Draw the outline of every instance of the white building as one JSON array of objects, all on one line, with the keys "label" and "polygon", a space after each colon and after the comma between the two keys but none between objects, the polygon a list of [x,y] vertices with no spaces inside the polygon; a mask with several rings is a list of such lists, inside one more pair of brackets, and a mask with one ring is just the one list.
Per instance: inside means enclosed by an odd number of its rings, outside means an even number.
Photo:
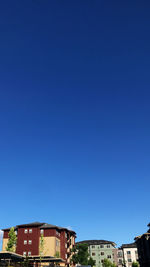
[{"label": "white building", "polygon": [[123,254],[123,260],[125,264],[126,267],[132,267],[132,262],[137,262],[138,260],[138,253],[136,243],[132,243],[130,244],[123,244],[121,247]]}]

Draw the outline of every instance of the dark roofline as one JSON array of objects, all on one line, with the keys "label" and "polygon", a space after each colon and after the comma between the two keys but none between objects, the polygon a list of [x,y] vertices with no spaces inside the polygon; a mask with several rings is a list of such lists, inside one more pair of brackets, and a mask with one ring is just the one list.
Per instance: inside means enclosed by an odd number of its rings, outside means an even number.
[{"label": "dark roofline", "polygon": [[[16,230],[19,228],[30,227],[39,227],[41,229],[57,229],[59,231],[67,231],[75,235],[76,235],[76,232],[72,230],[66,229],[68,228],[61,227],[54,225],[46,223],[34,222],[32,223],[17,225],[13,228]],[[11,226],[10,228],[2,229],[2,231],[7,231],[11,229]]]},{"label": "dark roofline", "polygon": [[62,227],[58,226],[45,223],[39,227],[41,228],[39,229],[57,229],[59,231],[64,231],[62,230],[70,232],[74,234],[76,234],[75,231],[71,230],[70,230],[67,228]]},{"label": "dark roofline", "polygon": [[137,246],[135,242],[134,243],[126,244],[121,244],[123,245],[119,248],[137,248]]},{"label": "dark roofline", "polygon": [[10,228],[1,229],[4,231],[10,230],[12,227],[14,227],[15,230],[19,229],[17,228],[28,227],[33,227],[40,226],[45,223],[36,222],[32,222],[34,223],[22,224],[14,226],[10,227]]},{"label": "dark roofline", "polygon": [[29,223],[25,224],[17,225],[18,228],[27,227],[34,227],[38,226],[39,227],[44,224],[46,224],[44,222],[40,223],[42,222],[32,222],[34,223]]},{"label": "dark roofline", "polygon": [[82,241],[76,242],[76,244],[83,244],[94,245],[98,245],[105,244],[103,245],[108,244],[113,244],[111,245],[116,246],[116,243],[112,241],[104,240],[84,240]]}]

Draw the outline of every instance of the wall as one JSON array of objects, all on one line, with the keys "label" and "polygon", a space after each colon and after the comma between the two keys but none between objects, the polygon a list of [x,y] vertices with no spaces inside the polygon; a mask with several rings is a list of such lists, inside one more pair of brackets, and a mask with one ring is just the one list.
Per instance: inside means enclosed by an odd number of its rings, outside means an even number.
[{"label": "wall", "polygon": [[[89,247],[89,251],[90,255],[96,262],[96,267],[102,267],[103,265],[102,261],[106,258],[108,258],[108,256],[110,256],[112,257],[108,259],[112,262],[113,262],[114,258],[113,257],[113,253],[114,247],[110,244],[102,244],[100,245],[90,245]],[[107,245],[110,245],[110,248],[107,248]],[[104,252],[104,255],[101,255],[101,252]],[[104,247],[102,248],[99,246],[103,245]],[[95,255],[92,254],[95,253]]]},{"label": "wall", "polygon": [[[31,255],[38,255],[39,253],[39,245],[40,229],[38,227],[34,227],[30,228],[26,227],[24,228],[18,228],[17,239],[17,244],[16,253],[23,255],[23,252],[26,252],[28,255],[28,252],[31,252]],[[32,233],[29,233],[29,229],[32,229]],[[27,244],[24,244],[24,240],[27,240]],[[32,240],[32,244],[29,244],[29,240]],[[26,228],[28,231],[27,233],[23,232],[25,231]]]},{"label": "wall", "polygon": [[[136,262],[138,258],[137,249],[138,248],[123,248],[124,259],[127,267],[131,267],[132,265],[133,260],[135,262]],[[129,251],[130,251],[130,254],[126,253]]]}]

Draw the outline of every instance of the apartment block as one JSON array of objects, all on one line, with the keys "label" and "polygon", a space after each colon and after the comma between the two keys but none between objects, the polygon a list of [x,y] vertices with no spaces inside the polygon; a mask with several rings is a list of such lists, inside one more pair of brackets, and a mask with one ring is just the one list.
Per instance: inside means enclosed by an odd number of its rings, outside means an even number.
[{"label": "apartment block", "polygon": [[135,238],[135,239],[137,246],[138,250],[139,258],[140,267],[150,267],[150,223],[148,224],[149,230],[147,232]]},{"label": "apartment block", "polygon": [[[118,263],[119,263],[120,260],[120,266],[118,267],[121,267],[121,259],[122,261],[122,266],[124,266],[124,263],[126,267],[132,267],[132,263],[134,262],[138,262],[138,254],[137,247],[136,243],[131,243],[129,244],[123,244],[120,248],[118,252],[120,254],[120,258],[117,259],[119,260]],[[122,250],[122,254],[121,252]]]},{"label": "apartment block", "polygon": [[[34,222],[35,223],[24,224],[15,226],[15,232],[17,236],[17,242],[15,252],[16,253],[20,255],[27,256],[31,258],[37,256],[35,257],[40,257],[40,243],[41,235],[43,236],[44,244],[44,245],[42,253],[42,257],[56,257],[62,259],[63,263],[69,267],[71,255],[71,250],[73,247],[75,243],[76,233],[73,231],[66,228],[61,227],[54,225],[46,223]],[[8,229],[3,229],[4,232],[3,239],[2,251],[5,251],[7,245],[10,228],[6,228]]]},{"label": "apartment block", "polygon": [[109,259],[111,262],[115,262],[115,256],[114,251],[116,244],[113,242],[105,240],[84,240],[77,243],[84,243],[88,245],[88,248],[90,256],[94,259],[96,264],[95,266],[98,267],[103,267],[103,262],[105,258]]}]

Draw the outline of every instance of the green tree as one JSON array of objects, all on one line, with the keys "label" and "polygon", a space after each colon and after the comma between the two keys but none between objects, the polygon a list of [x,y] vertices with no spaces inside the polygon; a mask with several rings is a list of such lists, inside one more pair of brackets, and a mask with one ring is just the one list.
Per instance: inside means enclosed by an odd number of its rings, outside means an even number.
[{"label": "green tree", "polygon": [[9,230],[8,239],[9,237],[8,242],[6,248],[7,251],[14,252],[15,251],[15,247],[17,242],[17,237],[15,233],[14,227],[11,227],[10,232]]},{"label": "green tree", "polygon": [[91,256],[88,260],[88,265],[92,266],[91,267],[95,266],[95,261]]},{"label": "green tree", "polygon": [[60,256],[59,250],[58,252],[57,250],[54,256],[54,257],[59,258]]},{"label": "green tree", "polygon": [[72,250],[73,254],[74,253],[71,259],[71,262],[73,262],[73,264],[87,265],[91,265],[93,267],[95,265],[95,261],[91,258],[88,252],[88,245],[86,244],[80,243],[82,244],[76,244],[74,248]]},{"label": "green tree", "polygon": [[23,267],[30,267],[29,259],[27,255],[23,263],[22,264]]},{"label": "green tree", "polygon": [[139,267],[139,263],[137,262],[133,262],[132,265],[132,267]]},{"label": "green tree", "polygon": [[104,259],[103,266],[104,267],[116,267],[116,265],[109,260],[108,259]]},{"label": "green tree", "polygon": [[40,239],[39,251],[40,257],[40,266],[41,264],[42,258],[44,254],[44,244],[45,246],[44,236],[45,235],[41,234]]}]

